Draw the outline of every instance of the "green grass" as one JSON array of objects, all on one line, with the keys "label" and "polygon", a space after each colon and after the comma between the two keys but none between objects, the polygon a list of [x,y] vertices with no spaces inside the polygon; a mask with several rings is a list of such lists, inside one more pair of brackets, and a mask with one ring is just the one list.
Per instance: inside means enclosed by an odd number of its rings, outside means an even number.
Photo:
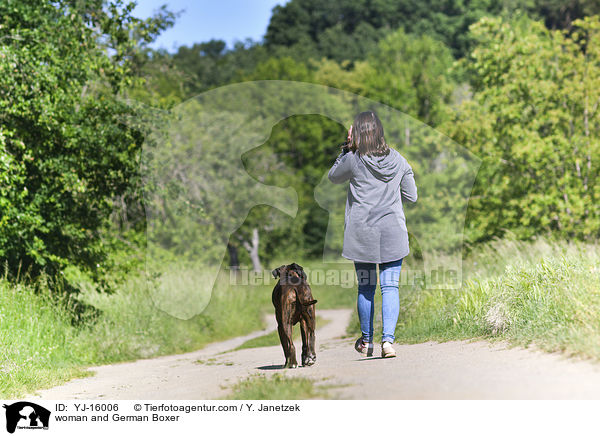
[{"label": "green grass", "polygon": [[[271,293],[275,280],[268,276],[255,284],[231,284],[227,274],[221,275],[210,296],[207,307],[189,320],[178,319],[156,308],[152,302],[146,278],[138,273],[131,273],[113,294],[98,293],[89,285],[80,296],[82,300],[100,311],[97,319],[76,326],[72,324],[72,314],[40,285],[38,293],[24,281],[12,283],[0,277],[0,396],[4,398],[20,397],[35,390],[59,384],[71,378],[86,376],[85,367],[194,350],[210,343],[264,328],[264,315],[272,315]],[[545,350],[600,359],[600,245],[572,244],[541,239],[535,242],[497,241],[476,248],[463,262],[464,287],[457,291],[401,288],[401,312],[396,334],[398,342],[409,343],[477,338],[504,340],[521,345],[533,344]],[[325,264],[321,261],[303,262],[296,259],[309,274],[314,297],[318,300],[317,309],[356,306],[356,295],[352,264],[348,262]],[[170,280],[188,286],[203,278],[194,276],[195,269],[178,265],[178,275],[189,274],[184,280],[174,274],[165,275],[164,289],[169,289]],[[279,344],[275,334],[252,341],[243,347]],[[356,316],[348,331],[351,336],[359,335]],[[272,262],[269,267],[291,262],[287,259],[281,262]],[[334,279],[327,282],[322,276],[330,273]],[[380,330],[380,321],[376,321],[376,332]],[[322,273],[321,280],[314,273]]]},{"label": "green grass", "polygon": [[154,307],[142,276],[131,277],[115,294],[102,294],[90,289],[82,294],[82,299],[101,311],[97,320],[76,327],[71,323],[72,316],[63,306],[52,301],[47,291],[35,293],[32,286],[21,283],[15,285],[0,278],[0,353],[1,359],[0,396],[4,398],[18,397],[37,389],[53,386],[74,377],[85,375],[84,367],[89,366],[188,351],[200,348],[206,344],[263,328],[263,320],[261,314],[270,303],[270,297],[255,286],[231,287],[226,279],[220,279],[213,291],[210,302],[202,312],[188,320],[177,319]]},{"label": "green grass", "polygon": [[[71,323],[72,315],[64,306],[53,301],[48,291],[34,292],[34,287],[24,281],[14,284],[0,277],[0,397],[7,398],[21,397],[30,392],[62,383],[72,378],[87,375],[85,367],[196,350],[207,344],[264,328],[264,315],[272,313],[271,294],[275,281],[270,275],[255,284],[231,284],[228,273],[221,274],[212,292],[207,306],[197,315],[188,320],[179,319],[166,313],[154,306],[146,277],[139,272],[130,274],[113,294],[99,293],[79,273],[71,271],[73,280],[78,280],[84,289],[79,299],[101,311],[95,321],[76,326]],[[317,309],[345,306],[354,296],[354,291],[332,284],[325,284],[312,286],[314,296],[319,300]],[[183,287],[204,278],[194,276],[196,269],[177,264],[176,268],[165,268],[172,273],[164,276],[163,287],[169,290],[171,281]],[[306,268],[324,269],[321,262],[302,262]],[[286,261],[272,264],[278,266]]]},{"label": "green grass", "polygon": [[[259,337],[251,339],[239,346],[234,350],[239,350],[243,349],[263,347],[278,345],[279,341],[279,336],[277,330]],[[296,341],[298,340],[300,335],[299,331],[295,331],[293,336],[293,340]]]},{"label": "green grass", "polygon": [[71,327],[68,315],[45,294],[35,295],[32,289],[22,284],[11,285],[5,280],[0,280],[0,395],[5,398],[25,393],[30,386],[42,387],[49,386],[77,376],[85,376],[87,372],[72,363],[78,361],[72,345],[77,336],[77,330]]},{"label": "green grass", "polygon": [[280,374],[276,374],[270,377],[263,375],[255,375],[243,380],[232,387],[233,393],[225,398],[232,400],[297,400],[318,398],[323,399],[329,398],[328,392],[326,387],[316,385],[314,380],[304,377],[287,377]]},{"label": "green grass", "polygon": [[[466,280],[461,290],[401,289],[401,311],[396,331],[396,341],[402,343],[417,343],[431,340],[438,341],[479,338],[490,340],[505,340],[514,345],[534,345],[543,350],[600,359],[600,251],[600,247],[595,245],[570,244],[542,239],[534,242],[498,241],[480,248],[465,260]],[[349,334],[360,335],[356,315],[348,330]]]}]

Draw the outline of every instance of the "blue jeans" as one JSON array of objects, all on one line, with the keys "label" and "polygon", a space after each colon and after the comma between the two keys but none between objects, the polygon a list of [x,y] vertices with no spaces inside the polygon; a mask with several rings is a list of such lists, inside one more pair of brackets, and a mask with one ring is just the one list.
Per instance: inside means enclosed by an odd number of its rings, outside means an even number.
[{"label": "blue jeans", "polygon": [[[379,264],[379,278],[382,295],[382,315],[383,327],[382,342],[385,341],[393,342],[395,338],[394,334],[399,314],[399,283],[402,259],[395,261]],[[371,263],[354,262],[358,281],[358,295],[357,306],[363,341],[367,343],[373,342],[374,295],[377,283],[377,274],[376,270],[377,264]]]}]

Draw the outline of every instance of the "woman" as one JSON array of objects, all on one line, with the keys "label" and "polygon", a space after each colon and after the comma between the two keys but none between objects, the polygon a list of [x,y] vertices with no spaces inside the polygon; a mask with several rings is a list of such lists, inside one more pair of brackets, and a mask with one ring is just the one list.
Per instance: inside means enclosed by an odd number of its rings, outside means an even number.
[{"label": "woman", "polygon": [[348,132],[348,142],[327,175],[333,183],[343,183],[350,180],[346,204],[344,240],[342,256],[354,261],[358,280],[358,297],[357,306],[362,335],[355,343],[355,349],[362,354],[370,357],[373,353],[373,335],[374,297],[377,280],[376,266],[379,265],[379,277],[382,296],[382,317],[383,323],[382,346],[382,357],[396,357],[393,346],[395,329],[399,313],[399,280],[402,261],[409,253],[409,244],[402,201],[417,202],[417,190],[412,169],[404,157],[387,145],[381,121],[373,111],[359,113]]}]

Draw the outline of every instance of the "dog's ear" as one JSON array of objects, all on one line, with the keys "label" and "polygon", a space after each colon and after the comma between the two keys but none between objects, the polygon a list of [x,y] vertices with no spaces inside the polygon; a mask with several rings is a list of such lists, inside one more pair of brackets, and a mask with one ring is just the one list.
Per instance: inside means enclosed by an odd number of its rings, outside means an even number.
[{"label": "dog's ear", "polygon": [[285,265],[283,265],[273,270],[272,273],[273,277],[276,278],[280,277],[281,269],[285,267]]}]

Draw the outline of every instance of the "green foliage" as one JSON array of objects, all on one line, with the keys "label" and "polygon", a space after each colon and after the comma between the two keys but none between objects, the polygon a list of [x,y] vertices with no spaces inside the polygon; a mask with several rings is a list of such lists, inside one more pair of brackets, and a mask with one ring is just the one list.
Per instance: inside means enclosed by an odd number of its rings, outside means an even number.
[{"label": "green foliage", "polygon": [[176,64],[172,56],[168,53],[164,51],[147,51],[140,55],[136,69],[136,73],[140,80],[136,81],[127,91],[127,96],[132,99],[147,105],[162,109],[170,109],[175,105],[181,103],[187,96],[186,85],[189,75],[186,75],[182,69],[177,68]]},{"label": "green foliage", "polygon": [[586,16],[596,15],[600,13],[600,3],[594,0],[573,0],[566,2],[562,0],[531,0],[528,2],[523,2],[523,8],[537,17],[543,18],[546,25],[549,29],[565,29],[570,31],[575,20],[584,18]]},{"label": "green foliage", "polygon": [[284,80],[309,81],[310,77],[310,74],[305,64],[295,60],[290,57],[285,56],[278,58],[271,57],[265,61],[258,64],[248,76],[243,78],[247,80]]},{"label": "green foliage", "polygon": [[268,60],[274,53],[268,52],[264,46],[251,42],[237,42],[232,50],[226,50],[224,40],[212,40],[207,42],[194,44],[190,47],[181,46],[175,54],[171,55],[164,53],[150,51],[146,53],[146,64],[145,77],[156,80],[157,72],[161,76],[165,76],[164,71],[168,65],[170,75],[177,74],[176,83],[162,82],[154,85],[154,89],[158,88],[162,90],[161,94],[176,84],[183,92],[187,99],[207,90],[229,83],[245,80],[244,76],[250,74],[259,64]]},{"label": "green foliage", "polygon": [[[586,25],[572,26],[572,18],[595,12],[593,2],[572,2],[567,5],[545,0],[385,2],[293,0],[275,8],[264,43],[246,43],[227,50],[222,42],[211,41],[180,49],[172,59],[172,76],[150,92],[180,99],[217,86],[244,80],[291,80],[318,83],[356,93],[395,108],[449,134],[453,140],[485,160],[471,198],[467,231],[470,242],[487,240],[511,230],[525,239],[539,232],[558,230],[563,235],[590,238],[596,233],[593,204],[597,202],[594,184],[595,95],[592,84],[596,78],[594,53],[585,54],[580,50],[595,38]],[[284,215],[277,225],[260,230],[260,257],[267,260],[281,250],[280,238],[292,241],[284,246],[292,254],[321,255],[328,214],[314,202],[314,188],[333,160],[331,145],[342,141],[344,128],[320,116],[298,116],[280,122],[265,145],[244,155],[245,168],[256,178],[263,173],[265,159],[272,156],[285,167],[269,167],[264,183],[294,187],[299,195],[299,214],[293,221]],[[457,147],[449,151],[449,141],[406,117],[404,126],[385,126],[394,143],[415,168],[421,196],[417,209],[411,212],[411,226],[429,227],[430,233],[449,235],[452,221],[467,205],[460,194],[471,190],[463,163],[470,158]],[[231,243],[239,245],[265,217],[265,209],[254,210]],[[521,12],[544,18],[548,26],[567,28],[569,33],[549,32],[540,23],[533,25]],[[469,24],[492,15],[515,16],[500,27],[491,24],[499,20],[487,17],[467,32]],[[462,240],[439,238],[439,248],[460,246]],[[452,69],[453,57],[470,55]],[[555,23],[566,10],[569,22]],[[243,264],[249,261],[244,250],[239,250]],[[471,86],[456,82],[468,76]],[[180,76],[182,85],[176,92],[173,88]],[[577,66],[575,72],[568,72],[571,63]]]},{"label": "green foliage", "polygon": [[466,65],[474,91],[473,100],[462,105],[446,129],[455,140],[480,156],[484,161],[471,197],[468,229],[472,242],[502,235],[508,228],[523,239],[549,230],[568,237],[596,238],[600,229],[597,183],[599,172],[593,158],[599,153],[600,124],[598,114],[600,70],[596,67],[600,59],[600,25],[597,17],[575,22],[576,27],[569,36],[557,31],[548,31],[542,24],[525,19],[515,22],[486,18],[473,27],[473,34],[478,43]]},{"label": "green foliage", "polygon": [[[319,115],[300,115],[287,118],[274,126],[270,137],[264,145],[245,154],[244,162],[256,161],[261,154],[273,156],[284,165],[272,169],[273,173],[264,181],[281,186],[292,186],[298,194],[299,200],[298,206],[299,212],[294,220],[287,218],[280,222],[281,226],[271,230],[265,239],[266,259],[274,255],[281,256],[285,254],[297,256],[299,251],[304,256],[320,256],[323,252],[324,237],[328,223],[328,213],[319,206],[315,200],[314,190],[321,181],[331,164],[332,155],[331,150],[344,134],[344,128],[331,120]],[[259,173],[253,170],[253,166],[247,163],[246,167],[250,174],[256,177]],[[281,240],[286,240],[286,247],[281,247]]]},{"label": "green foliage", "polygon": [[0,191],[0,257],[5,261],[11,275],[23,270],[34,277],[44,272],[53,277],[71,263],[87,268],[99,277],[104,269],[105,249],[98,233],[112,209],[112,198],[130,189],[137,170],[137,156],[141,142],[140,136],[122,124],[123,117],[132,113],[117,97],[120,90],[132,84],[131,58],[138,41],[150,41],[155,33],[163,28],[161,19],[137,20],[129,15],[134,4],[124,5],[119,1],[107,4],[100,1],[58,2],[27,0],[0,3],[0,120],[0,155],[3,167]]},{"label": "green foliage", "polygon": [[559,0],[456,0],[452,1],[436,0],[398,0],[386,1],[348,0],[333,2],[317,0],[291,0],[284,5],[275,7],[265,36],[265,45],[272,49],[285,47],[305,57],[326,57],[340,62],[344,60],[356,61],[365,59],[374,48],[375,44],[389,32],[401,28],[410,34],[430,37],[441,42],[450,48],[455,58],[466,56],[472,45],[469,26],[485,16],[511,15],[523,11],[536,18],[544,19],[549,29],[572,29],[574,20],[600,13],[600,6],[596,0],[575,0],[567,2]]},{"label": "green foliage", "polygon": [[453,60],[449,49],[437,41],[427,36],[416,36],[408,34],[401,29],[391,33],[377,43],[364,60],[354,62],[352,66],[347,63],[339,63],[325,59],[310,62],[315,70],[313,81],[319,83],[353,92],[398,109],[430,125],[434,126],[442,122],[446,115],[446,106],[450,101],[453,89],[453,81],[450,75],[450,70]]},{"label": "green foliage", "polygon": [[412,34],[429,36],[442,42],[452,49],[454,56],[459,57],[465,54],[469,46],[467,27],[483,16],[499,14],[506,7],[521,6],[519,1],[516,6],[509,3],[486,0],[443,1],[439,0],[402,0],[386,1],[348,0],[333,2],[314,0],[291,0],[284,5],[275,7],[265,36],[265,42],[268,47],[287,47],[304,50],[309,46],[320,55],[339,61],[365,59],[379,39],[390,30],[401,28]]},{"label": "green foliage", "polygon": [[[598,347],[600,303],[596,271],[598,258],[597,247],[581,247],[573,254],[553,256],[548,253],[536,263],[518,263],[511,261],[501,276],[468,283],[461,293],[448,297],[445,303],[433,296],[430,308],[437,307],[435,314],[424,307],[421,313],[421,321],[414,324],[409,320],[400,328],[403,337],[421,341],[424,336],[452,338],[480,336],[508,340],[515,344],[526,345],[532,343],[546,351],[560,351],[570,355],[577,355],[595,358],[600,358],[600,351]],[[437,317],[436,323],[439,327],[428,331],[423,329],[432,320],[432,316]],[[414,314],[422,310],[416,306]]]},{"label": "green foliage", "polygon": [[429,125],[436,126],[443,119],[446,105],[450,100],[453,88],[449,72],[453,60],[449,48],[428,36],[415,37],[398,30],[379,42],[376,49],[367,58],[368,67],[361,71],[362,80],[366,91],[364,95],[379,102],[395,107]]},{"label": "green foliage", "polygon": [[0,329],[2,370],[0,378],[0,391],[4,397],[23,395],[29,386],[47,386],[51,383],[63,382],[72,377],[84,374],[79,368],[64,364],[67,360],[76,358],[72,355],[71,341],[76,334],[76,329],[70,324],[71,315],[64,310],[64,305],[58,305],[48,292],[35,293],[33,287],[20,283],[11,283],[3,278],[0,282],[1,325]]}]

